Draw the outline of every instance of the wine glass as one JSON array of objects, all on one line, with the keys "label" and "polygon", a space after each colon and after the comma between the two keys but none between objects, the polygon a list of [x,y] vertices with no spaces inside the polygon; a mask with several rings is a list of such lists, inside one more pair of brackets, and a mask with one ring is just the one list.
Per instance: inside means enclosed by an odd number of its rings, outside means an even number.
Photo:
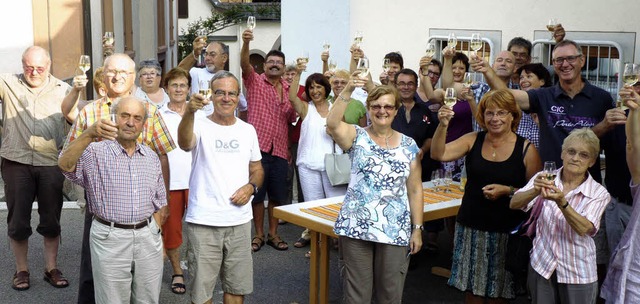
[{"label": "wine glass", "polygon": [[623,76],[623,80],[626,86],[632,86],[638,82],[638,78],[640,73],[640,67],[638,64],[630,63],[626,63],[624,67]]},{"label": "wine glass", "polygon": [[439,191],[438,185],[439,187],[439,181],[440,183],[438,172],[441,169],[437,169],[433,171],[432,170],[431,181],[434,186],[434,191],[437,192]]},{"label": "wine glass", "polygon": [[[306,65],[309,61],[309,53],[307,50],[303,50],[301,53],[300,57],[297,59],[297,63]],[[306,66],[304,70],[305,72],[306,70]]]},{"label": "wine glass", "polygon": [[327,52],[329,51],[331,46],[329,41],[328,40],[324,40],[323,43],[323,49],[326,53]]},{"label": "wine glass", "polygon": [[470,48],[475,52],[470,55],[477,57],[477,52],[481,49],[483,48],[483,44],[481,36],[479,33],[473,33],[471,37],[470,46]]},{"label": "wine glass", "polygon": [[471,87],[471,86],[473,82],[473,77],[472,73],[466,71],[463,80],[463,86],[467,88]]},{"label": "wine glass", "polygon": [[360,72],[359,75],[360,78],[364,80],[366,80],[369,74],[369,60],[365,57],[363,57],[358,60],[357,67],[356,69]]},{"label": "wine glass", "polygon": [[105,32],[104,35],[104,44],[107,46],[113,46],[114,44],[114,33],[112,32]]},{"label": "wine glass", "polygon": [[555,28],[559,22],[558,21],[557,19],[552,18],[550,19],[549,20],[547,26],[546,26],[548,31],[551,32],[551,40],[553,41],[555,40],[554,37]]},{"label": "wine glass", "polygon": [[387,73],[389,71],[390,67],[390,60],[389,58],[385,58],[383,62],[383,69],[384,73]]},{"label": "wine glass", "polygon": [[90,56],[86,55],[81,55],[79,61],[78,66],[81,71],[86,74],[86,72],[90,69],[91,65]]},{"label": "wine glass", "polygon": [[248,16],[247,21],[247,29],[253,31],[256,26],[256,23],[255,16]]},{"label": "wine glass", "polygon": [[456,93],[454,88],[447,88],[445,92],[445,98],[444,103],[445,105],[453,110],[453,108],[456,103]]},{"label": "wine glass", "polygon": [[452,175],[453,175],[451,170],[447,170],[444,172],[444,176],[443,180],[445,185],[445,192],[452,192],[449,188],[452,183]]},{"label": "wine glass", "polygon": [[329,62],[328,66],[330,71],[332,72],[336,72],[335,71],[337,67],[337,63],[335,59],[330,59]]},{"label": "wine glass", "polygon": [[449,34],[448,39],[448,46],[452,48],[453,49],[455,49],[456,46],[458,41],[456,36],[453,32]]},{"label": "wine glass", "polygon": [[435,46],[435,41],[434,43],[433,41],[428,43],[426,48],[425,55],[428,57],[433,57],[435,55],[435,51],[436,47]]},{"label": "wine glass", "polygon": [[356,31],[356,33],[354,37],[354,45],[359,48],[362,42],[363,38],[363,32],[361,31]]},{"label": "wine glass", "polygon": [[556,163],[553,161],[545,161],[543,171],[545,175],[543,176],[548,180],[555,180],[556,176]]},{"label": "wine glass", "polygon": [[211,97],[211,92],[210,85],[209,81],[205,80],[200,80],[199,83],[199,94],[203,95],[204,96],[206,101],[209,101]]}]

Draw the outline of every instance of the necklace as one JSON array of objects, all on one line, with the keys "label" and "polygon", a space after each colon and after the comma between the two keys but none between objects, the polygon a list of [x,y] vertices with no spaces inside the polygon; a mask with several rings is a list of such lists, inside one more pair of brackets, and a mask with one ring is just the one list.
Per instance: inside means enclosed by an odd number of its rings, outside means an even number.
[{"label": "necklace", "polygon": [[394,133],[392,129],[392,133],[391,131],[390,135],[386,136],[387,137],[378,135],[371,129],[370,128],[370,133],[375,136],[375,137],[380,138],[385,140],[386,149],[389,149],[389,140],[393,135]]}]

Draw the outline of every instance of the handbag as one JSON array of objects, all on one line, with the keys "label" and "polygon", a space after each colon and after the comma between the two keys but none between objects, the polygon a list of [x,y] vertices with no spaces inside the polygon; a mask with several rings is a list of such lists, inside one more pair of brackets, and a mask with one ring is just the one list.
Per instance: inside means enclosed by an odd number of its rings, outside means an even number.
[{"label": "handbag", "polygon": [[507,244],[505,267],[506,269],[515,275],[522,274],[526,275],[528,269],[530,258],[530,251],[533,247],[532,243],[535,236],[537,220],[541,212],[543,204],[543,199],[539,196],[529,212],[529,217],[514,230],[509,236]]},{"label": "handbag", "polygon": [[336,153],[335,142],[333,144],[333,152],[325,154],[324,159],[325,168],[330,182],[332,186],[338,186],[348,184],[350,180],[351,166],[351,161],[348,153]]}]

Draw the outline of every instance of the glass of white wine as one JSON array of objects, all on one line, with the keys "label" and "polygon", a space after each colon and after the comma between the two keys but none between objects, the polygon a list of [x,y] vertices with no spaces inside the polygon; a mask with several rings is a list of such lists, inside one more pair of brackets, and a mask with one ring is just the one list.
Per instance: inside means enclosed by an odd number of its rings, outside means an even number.
[{"label": "glass of white wine", "polygon": [[79,61],[78,66],[80,70],[84,73],[85,73],[89,70],[91,66],[91,62],[90,57],[89,55],[81,55]]},{"label": "glass of white wine", "polygon": [[444,193],[445,192],[452,192],[449,187],[450,187],[453,181],[452,178],[452,171],[450,170],[446,170],[444,173],[444,177],[443,179],[445,187]]},{"label": "glass of white wine", "polygon": [[549,32],[551,32],[551,41],[554,41],[555,36],[554,35],[555,29],[558,24],[559,23],[557,19],[553,18],[550,18],[548,22],[546,27]]},{"label": "glass of white wine", "polygon": [[363,38],[363,32],[361,31],[356,31],[354,38],[354,45],[359,48],[362,42]]},{"label": "glass of white wine", "polygon": [[455,107],[456,101],[456,93],[454,88],[447,88],[445,92],[444,104],[448,107],[453,110],[454,105]]},{"label": "glass of white wine", "polygon": [[203,95],[204,96],[206,101],[208,102],[210,99],[212,94],[211,92],[210,85],[209,81],[205,80],[200,80],[199,83],[199,94]]},{"label": "glass of white wine", "polygon": [[104,44],[108,46],[113,46],[114,44],[114,33],[112,32],[105,32],[104,35]]},{"label": "glass of white wine", "polygon": [[436,169],[432,172],[431,181],[434,185],[434,190],[435,192],[439,192],[439,185],[440,185],[443,178],[443,169]]},{"label": "glass of white wine", "polygon": [[453,48],[451,49],[455,49],[458,41],[456,36],[453,32],[449,34],[447,43],[448,42],[447,46]]},{"label": "glass of white wine", "polygon": [[466,72],[463,79],[463,86],[467,88],[471,87],[471,86],[473,83],[473,77],[472,73],[468,72]]},{"label": "glass of white wine", "polygon": [[384,73],[387,73],[389,71],[390,67],[390,60],[389,58],[385,58],[383,62],[383,69]]},{"label": "glass of white wine", "polygon": [[357,65],[357,70],[360,72],[359,77],[364,80],[366,80],[369,74],[369,61],[367,58],[363,57],[359,59]]},{"label": "glass of white wine", "polygon": [[330,71],[332,72],[336,72],[335,71],[337,67],[337,63],[335,59],[330,59],[329,62],[328,66]]},{"label": "glass of white wine", "polygon": [[329,51],[331,46],[329,41],[328,40],[324,40],[323,43],[323,49],[326,53],[327,52]]},{"label": "glass of white wine", "polygon": [[[298,63],[301,64],[308,64],[309,60],[309,52],[305,50],[304,49],[301,53],[300,57],[297,60]],[[306,67],[305,70],[303,71],[306,71]]]},{"label": "glass of white wine", "polygon": [[543,173],[544,171],[544,177],[548,180],[552,181],[555,180],[556,176],[556,163],[553,161],[545,161],[544,166]]},{"label": "glass of white wine", "polygon": [[426,48],[425,55],[428,57],[433,57],[435,54],[435,41],[434,43],[433,41],[428,43]]},{"label": "glass of white wine", "polygon": [[483,44],[481,36],[479,33],[473,33],[471,37],[470,46],[470,48],[475,52],[470,55],[478,57],[477,56],[477,52],[483,48]]},{"label": "glass of white wine", "polygon": [[626,63],[624,67],[623,76],[623,80],[625,85],[627,86],[631,86],[635,85],[638,81],[640,72],[640,67],[638,64],[632,63]]},{"label": "glass of white wine", "polygon": [[256,26],[256,23],[255,16],[248,16],[247,21],[247,29],[253,31]]}]

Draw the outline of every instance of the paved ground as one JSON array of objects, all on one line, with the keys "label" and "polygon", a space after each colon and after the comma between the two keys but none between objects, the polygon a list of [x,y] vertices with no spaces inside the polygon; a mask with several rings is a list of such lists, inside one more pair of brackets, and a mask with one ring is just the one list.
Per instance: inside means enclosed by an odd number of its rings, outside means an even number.
[{"label": "paved ground", "polygon": [[[11,280],[14,270],[14,263],[6,235],[6,211],[0,211],[0,233],[6,236],[0,237],[0,303],[75,303],[76,299],[80,254],[83,214],[77,209],[64,209],[62,213],[63,235],[59,258],[59,267],[69,279],[71,284],[69,288],[59,289],[54,288],[42,280],[43,267],[42,246],[42,237],[36,234],[32,235],[29,254],[29,262],[31,273],[31,287],[28,291],[18,292],[10,288]],[[290,245],[289,251],[279,252],[267,245],[254,255],[254,293],[246,297],[246,303],[308,303],[308,288],[309,260],[303,256],[307,248],[299,249],[291,246],[303,229],[292,224],[280,225],[279,233]],[[420,256],[418,268],[409,272],[406,280],[403,303],[461,303],[464,295],[460,292],[446,285],[446,279],[435,276],[429,272],[433,265],[446,265],[447,253],[442,253],[434,257]],[[164,270],[163,288],[160,303],[190,303],[188,294],[180,296],[171,293],[169,288],[171,273],[170,267],[167,261]],[[330,303],[339,303],[342,294],[337,267],[336,251],[331,252]],[[214,292],[214,303],[222,303],[222,296],[218,287]],[[38,212],[34,210],[32,221],[34,231],[37,224]],[[446,233],[441,235],[440,248],[446,247]],[[520,298],[512,303],[529,303],[525,298]]]}]

